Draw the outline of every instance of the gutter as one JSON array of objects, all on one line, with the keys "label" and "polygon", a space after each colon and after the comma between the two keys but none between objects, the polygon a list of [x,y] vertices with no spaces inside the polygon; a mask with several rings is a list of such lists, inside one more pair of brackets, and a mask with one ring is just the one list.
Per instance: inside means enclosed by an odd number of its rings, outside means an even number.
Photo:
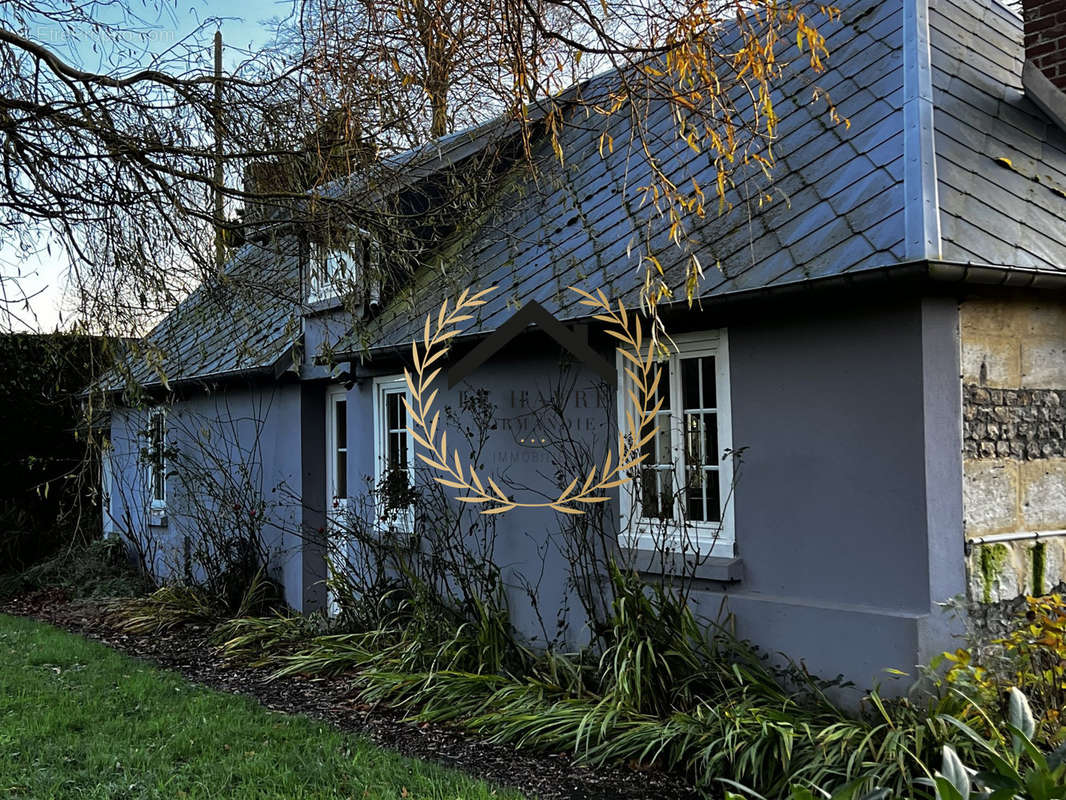
[{"label": "gutter", "polygon": [[978,285],[1055,290],[1066,290],[1066,271],[1054,271],[1023,267],[1016,267],[984,263],[939,261],[928,264],[929,277],[935,281],[961,283]]},{"label": "gutter", "polygon": [[[804,279],[716,296],[705,296],[699,299],[703,307],[790,296],[814,290],[853,289],[883,284],[926,283],[1037,289],[1066,291],[1066,268],[1063,272],[983,263],[917,259],[887,266],[811,279]],[[365,357],[397,355],[410,349],[410,340],[402,343],[371,347],[369,351],[353,350],[332,353],[332,358],[316,356],[313,363],[320,365],[357,361]],[[490,334],[496,329],[488,329],[455,337],[452,341],[458,343],[472,342]],[[564,325],[588,321],[592,314],[559,319]],[[664,306],[670,311],[687,309],[687,301],[679,300]]]},{"label": "gutter", "polygon": [[[161,382],[146,383],[140,385],[145,391],[152,391],[162,389],[166,391],[173,391],[177,388],[192,386],[212,381],[226,381],[241,378],[276,378],[280,377],[276,372],[276,365],[272,363],[266,366],[229,370],[176,379],[168,381],[169,389],[165,388]],[[119,388],[111,388],[104,390],[106,395],[115,395],[124,392],[127,388],[123,386]],[[88,395],[88,391],[83,394]]]}]

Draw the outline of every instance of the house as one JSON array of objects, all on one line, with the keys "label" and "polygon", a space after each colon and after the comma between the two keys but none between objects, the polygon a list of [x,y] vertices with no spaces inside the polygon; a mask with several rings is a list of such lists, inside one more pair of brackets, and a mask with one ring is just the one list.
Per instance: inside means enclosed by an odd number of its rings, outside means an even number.
[{"label": "house", "polygon": [[[742,180],[728,195],[733,207],[692,227],[690,243],[707,272],[697,304],[675,303],[664,316],[676,347],[662,363],[660,427],[638,476],[581,516],[522,506],[491,516],[491,553],[515,626],[541,641],[581,634],[574,565],[589,556],[579,535],[598,536],[650,576],[688,571],[693,602],[712,617],[724,606],[745,638],[803,661],[812,672],[872,685],[887,667],[908,671],[950,645],[951,622],[937,604],[962,594],[984,602],[1048,588],[1066,576],[1066,97],[1066,52],[1053,21],[1062,0],[1026,3],[1027,22],[994,0],[859,0],[842,4],[841,20],[824,26],[832,60],[818,79],[851,126],[833,125],[810,99],[811,76],[795,75],[781,87],[775,187],[788,202],[745,204]],[[148,336],[152,359],[130,362],[128,375],[144,387],[146,403],[119,403],[113,414],[109,524],[140,542],[160,575],[195,571],[194,529],[256,529],[291,606],[308,611],[330,604],[324,581],[331,524],[345,510],[406,534],[429,505],[384,504],[380,488],[392,472],[424,469],[406,417],[411,350],[446,299],[496,287],[462,324],[435,384],[443,427],[471,465],[503,487],[496,501],[551,503],[563,486],[601,464],[628,396],[622,368],[614,385],[540,325],[476,350],[534,300],[604,361],[619,365],[615,342],[570,286],[637,306],[636,250],[649,247],[679,287],[687,255],[654,226],[635,189],[646,178],[647,164],[623,114],[610,121],[615,150],[601,155],[601,127],[573,118],[561,133],[562,163],[544,137],[531,143],[542,172],[534,182],[514,159],[470,217],[427,246],[413,279],[403,286],[364,285],[358,303],[341,305],[320,282],[322,261],[357,271],[386,253],[373,233],[354,231],[344,254],[322,254],[298,232],[285,229],[241,248],[227,272],[249,279],[202,287]],[[464,169],[511,133],[498,121],[404,156],[399,192]],[[713,174],[707,160],[670,136],[670,110],[661,104],[648,112],[653,147],[679,184]],[[214,463],[211,491],[172,470],[171,458]],[[446,376],[467,357],[474,368],[450,387]],[[480,415],[481,426],[464,427],[463,415]]]}]

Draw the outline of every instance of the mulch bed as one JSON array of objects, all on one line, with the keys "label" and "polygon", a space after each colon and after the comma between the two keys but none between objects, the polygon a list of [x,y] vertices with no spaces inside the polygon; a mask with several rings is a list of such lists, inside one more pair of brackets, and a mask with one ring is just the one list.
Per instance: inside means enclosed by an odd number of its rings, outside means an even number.
[{"label": "mulch bed", "polygon": [[612,768],[591,768],[575,764],[569,756],[532,754],[479,740],[449,726],[409,722],[390,709],[354,703],[348,680],[341,678],[291,677],[268,681],[269,670],[225,664],[205,642],[205,630],[189,627],[163,634],[137,635],[117,631],[101,617],[99,605],[91,601],[70,601],[62,591],[39,591],[0,605],[0,612],[32,618],[103,643],[111,648],[179,673],[190,681],[222,691],[250,696],[269,709],[320,719],[346,731],[364,735],[377,744],[410,757],[437,762],[498,785],[514,787],[530,797],[552,800],[651,798],[696,798],[700,796],[692,787],[675,776],[659,772]]}]

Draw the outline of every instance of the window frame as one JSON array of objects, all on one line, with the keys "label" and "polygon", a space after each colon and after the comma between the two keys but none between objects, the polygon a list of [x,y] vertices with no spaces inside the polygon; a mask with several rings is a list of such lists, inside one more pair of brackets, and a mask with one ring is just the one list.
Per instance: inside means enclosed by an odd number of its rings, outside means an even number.
[{"label": "window frame", "polygon": [[[728,334],[725,328],[674,335],[670,355],[664,360],[670,363],[669,387],[670,399],[669,407],[671,434],[670,444],[674,487],[685,486],[684,433],[684,417],[681,360],[690,358],[715,357],[716,416],[718,439],[718,466],[720,521],[686,521],[683,492],[675,488],[674,515],[672,521],[643,517],[640,513],[640,481],[637,477],[620,486],[620,544],[631,549],[657,551],[667,548],[677,549],[696,540],[698,557],[734,558],[736,553],[735,508],[733,488],[735,465],[731,454],[733,449]],[[618,352],[618,418],[622,427],[632,403],[628,393],[633,383],[625,373],[626,362]]]},{"label": "window frame", "polygon": [[[380,486],[385,475],[385,465],[388,454],[388,436],[395,431],[388,428],[387,411],[387,400],[390,395],[399,395],[411,402],[410,392],[406,379],[403,375],[378,376],[373,381],[374,469],[374,487]],[[412,533],[414,528],[413,507],[408,507],[405,512],[387,521],[376,503],[375,514],[378,524],[406,533]],[[415,442],[406,427],[403,432],[405,437],[407,453],[407,466],[409,485],[413,485],[415,476]]]},{"label": "window frame", "polygon": [[[348,485],[350,478],[350,458],[349,460],[351,434],[348,415],[349,391],[342,386],[338,385],[328,387],[326,393],[326,452],[332,466],[327,472],[326,489],[327,514],[335,514],[346,509],[350,494]],[[337,447],[336,406],[339,400],[345,402],[345,445],[343,449],[345,458],[345,493],[342,497],[337,491],[337,467],[339,452],[342,448]]]},{"label": "window frame", "polygon": [[[149,410],[147,437],[147,445],[148,461],[147,468],[149,511],[152,518],[163,518],[167,510],[168,491],[167,482],[167,460],[166,456],[167,438],[167,410],[163,407],[156,407]],[[157,449],[155,443],[155,427],[157,419],[161,421],[161,428],[157,463]],[[162,497],[156,497],[156,472],[157,468],[162,474],[160,483],[162,491]]]},{"label": "window frame", "polygon": [[[352,241],[361,243],[360,256],[356,256],[347,249],[331,247],[324,243],[311,242],[308,247],[307,268],[305,272],[304,295],[306,303],[311,306],[338,302],[341,296],[337,286],[338,276],[342,269],[347,270],[350,280],[355,281],[362,280],[369,267],[380,261],[380,248],[376,239],[370,232],[362,228],[358,228]],[[320,263],[323,267],[323,272],[319,275],[315,267]]]},{"label": "window frame", "polygon": [[113,457],[114,448],[110,439],[103,437],[100,446],[100,478],[101,518],[102,534],[106,539],[118,533],[112,509],[112,500],[114,480],[113,471]]}]

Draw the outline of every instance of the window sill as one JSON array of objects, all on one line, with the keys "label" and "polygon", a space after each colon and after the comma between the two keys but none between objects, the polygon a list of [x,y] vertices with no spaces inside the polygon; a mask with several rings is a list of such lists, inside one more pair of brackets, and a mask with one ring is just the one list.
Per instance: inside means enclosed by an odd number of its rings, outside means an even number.
[{"label": "window sill", "polygon": [[334,296],[312,300],[307,300],[306,305],[305,316],[314,316],[334,311],[342,308],[344,304],[342,296]]},{"label": "window sill", "polygon": [[153,510],[149,512],[148,523],[149,527],[168,527],[168,517],[165,510]]},{"label": "window sill", "polygon": [[639,573],[655,575],[663,574],[692,577],[698,579],[723,583],[736,583],[742,581],[744,573],[743,561],[738,557],[708,557],[700,559],[698,564],[687,563],[686,557],[680,554],[641,548],[628,548],[623,551]]}]

